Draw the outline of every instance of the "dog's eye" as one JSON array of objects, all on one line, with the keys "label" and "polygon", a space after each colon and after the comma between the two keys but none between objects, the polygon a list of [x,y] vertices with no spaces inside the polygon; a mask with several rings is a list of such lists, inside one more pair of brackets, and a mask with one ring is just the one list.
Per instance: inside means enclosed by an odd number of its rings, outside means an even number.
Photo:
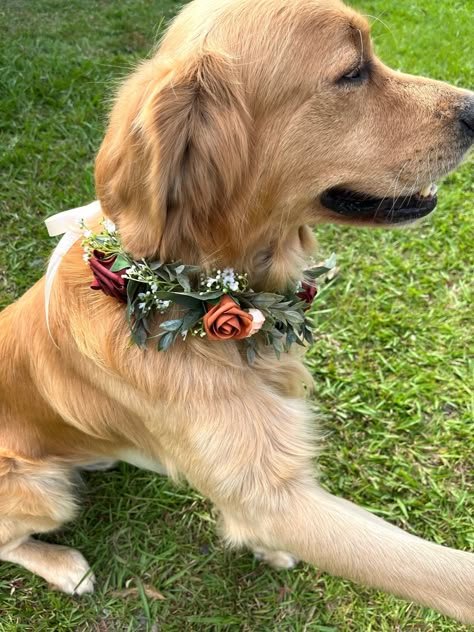
[{"label": "dog's eye", "polygon": [[346,72],[338,79],[337,83],[344,85],[361,83],[362,82],[369,78],[370,72],[370,62],[367,61],[352,68]]},{"label": "dog's eye", "polygon": [[361,79],[362,77],[361,67],[359,66],[349,72],[344,75],[343,75],[342,79],[347,80]]}]

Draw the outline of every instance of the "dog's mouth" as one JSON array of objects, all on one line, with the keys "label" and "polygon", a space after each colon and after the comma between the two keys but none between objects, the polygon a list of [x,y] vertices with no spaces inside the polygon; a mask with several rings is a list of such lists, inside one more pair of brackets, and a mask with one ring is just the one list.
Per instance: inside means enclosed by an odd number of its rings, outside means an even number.
[{"label": "dog's mouth", "polygon": [[414,221],[426,216],[433,211],[437,204],[436,185],[432,184],[425,187],[419,192],[409,195],[402,195],[393,198],[387,197],[379,198],[340,187],[331,188],[322,194],[321,201],[324,206],[334,212],[352,219],[369,221],[382,224],[400,224]]}]

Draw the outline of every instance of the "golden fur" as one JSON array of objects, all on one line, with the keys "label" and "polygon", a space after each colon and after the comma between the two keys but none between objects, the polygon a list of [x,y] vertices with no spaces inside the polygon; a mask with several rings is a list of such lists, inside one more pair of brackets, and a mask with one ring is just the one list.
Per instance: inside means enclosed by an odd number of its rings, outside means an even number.
[{"label": "golden fur", "polygon": [[[75,510],[72,477],[75,467],[106,459],[125,459],[186,480],[213,501],[220,512],[222,536],[230,543],[249,546],[276,565],[291,565],[293,555],[331,572],[425,604],[462,621],[474,623],[474,555],[424,542],[318,487],[311,460],[318,446],[302,384],[309,379],[298,357],[283,355],[279,361],[269,351],[249,369],[238,342],[209,343],[191,338],[164,353],[130,347],[123,306],[103,294],[89,291],[91,278],[77,245],[67,254],[56,277],[50,308],[51,329],[57,348],[48,335],[44,318],[43,279],[0,315],[0,559],[20,563],[69,593],[93,590],[93,579],[84,558],[76,551],[31,540],[31,534],[48,531],[73,518]],[[120,89],[96,164],[97,192],[105,214],[116,222],[127,249],[136,257],[157,256],[210,267],[230,265],[248,273],[252,288],[281,290],[297,279],[314,245],[310,226],[323,222],[373,224],[378,220],[348,219],[322,206],[320,193],[339,184],[376,196],[402,196],[412,193],[457,166],[468,146],[458,124],[462,110],[473,95],[445,84],[392,71],[373,55],[366,21],[336,0],[197,0],[186,7],[172,25],[155,56],[138,68]],[[371,79],[358,86],[342,86],[336,81],[362,57],[371,61]]]}]

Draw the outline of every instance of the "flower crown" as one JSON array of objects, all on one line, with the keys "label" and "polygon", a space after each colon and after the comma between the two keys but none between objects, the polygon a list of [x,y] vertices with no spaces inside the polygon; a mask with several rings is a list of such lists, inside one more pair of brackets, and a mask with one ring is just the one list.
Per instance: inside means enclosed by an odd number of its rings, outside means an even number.
[{"label": "flower crown", "polygon": [[[164,263],[160,261],[133,260],[123,247],[115,225],[109,219],[102,219],[100,232],[95,233],[81,221],[83,255],[95,278],[90,288],[102,291],[127,305],[126,312],[133,342],[143,348],[151,338],[157,338],[157,350],[166,350],[181,336],[184,340],[188,335],[206,337],[210,340],[242,340],[246,343],[247,360],[253,364],[257,351],[257,340],[272,346],[277,357],[294,343],[304,345],[305,341],[311,344],[313,340],[311,327],[305,313],[323,285],[332,279],[336,272],[334,254],[327,260],[304,271],[302,281],[292,294],[256,292],[249,288],[247,274],[235,272],[233,268],[217,269],[209,277],[198,267],[178,262]],[[155,314],[165,314],[173,305],[180,309],[174,318],[160,323],[157,334],[151,331]]]}]

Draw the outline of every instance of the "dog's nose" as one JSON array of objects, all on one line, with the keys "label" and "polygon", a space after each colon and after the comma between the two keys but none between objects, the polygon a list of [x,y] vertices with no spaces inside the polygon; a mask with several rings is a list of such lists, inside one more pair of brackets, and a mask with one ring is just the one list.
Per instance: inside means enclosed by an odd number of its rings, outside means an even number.
[{"label": "dog's nose", "polygon": [[470,136],[474,142],[474,96],[467,99],[461,111],[460,116],[460,121],[463,132]]}]

